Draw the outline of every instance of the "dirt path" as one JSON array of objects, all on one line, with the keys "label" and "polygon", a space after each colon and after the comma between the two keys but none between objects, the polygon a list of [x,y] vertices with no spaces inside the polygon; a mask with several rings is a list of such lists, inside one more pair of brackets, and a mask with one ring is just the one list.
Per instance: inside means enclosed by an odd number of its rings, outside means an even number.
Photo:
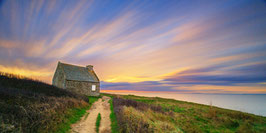
[{"label": "dirt path", "polygon": [[111,112],[110,109],[110,105],[108,102],[110,99],[110,97],[103,96],[102,98],[95,102],[92,106],[82,118],[79,122],[76,123],[71,126],[71,132],[74,133],[96,133],[96,120],[99,112],[101,115],[101,121],[99,131],[101,133],[111,133],[111,124],[110,117],[109,117]]}]

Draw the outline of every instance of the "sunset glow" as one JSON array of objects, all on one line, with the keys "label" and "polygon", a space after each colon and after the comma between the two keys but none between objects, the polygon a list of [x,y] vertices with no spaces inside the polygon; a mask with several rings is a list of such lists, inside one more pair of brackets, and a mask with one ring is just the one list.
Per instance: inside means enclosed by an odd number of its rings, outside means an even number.
[{"label": "sunset glow", "polygon": [[127,0],[119,1],[104,1],[70,0],[66,1],[56,0],[39,1],[22,0],[0,1],[0,71],[30,77],[51,84],[53,75],[58,61],[84,66],[92,64],[101,81],[101,89],[107,91],[173,91],[183,93],[231,93],[235,94],[250,93],[266,94],[266,5],[264,0],[244,1],[197,1],[191,2],[186,0],[165,2],[164,0],[152,1],[131,1]]}]

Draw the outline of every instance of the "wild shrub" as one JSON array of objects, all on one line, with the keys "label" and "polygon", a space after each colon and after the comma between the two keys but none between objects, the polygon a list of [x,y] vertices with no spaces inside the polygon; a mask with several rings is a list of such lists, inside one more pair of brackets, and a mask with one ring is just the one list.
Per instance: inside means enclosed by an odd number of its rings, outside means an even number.
[{"label": "wild shrub", "polygon": [[152,105],[141,102],[140,102],[133,100],[125,99],[116,97],[115,96],[113,102],[115,107],[116,106],[125,106],[130,107],[130,106],[135,108],[139,110],[146,111],[148,109],[150,109],[156,112],[162,113],[166,113],[161,106]]},{"label": "wild shrub", "polygon": [[163,132],[183,132],[173,125],[171,121],[172,121],[171,117],[173,114],[173,112],[165,112],[161,106],[152,105],[132,100],[115,97],[113,100],[114,112],[115,112],[119,127],[120,132],[124,132],[129,133],[133,132],[136,133],[142,133]]}]

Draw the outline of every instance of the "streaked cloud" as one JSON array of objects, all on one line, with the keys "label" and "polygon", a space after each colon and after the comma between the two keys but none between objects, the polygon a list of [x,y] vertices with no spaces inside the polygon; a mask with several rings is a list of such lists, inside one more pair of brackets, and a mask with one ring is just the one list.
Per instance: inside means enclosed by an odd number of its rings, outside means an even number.
[{"label": "streaked cloud", "polygon": [[[154,91],[177,91],[182,92],[205,93],[264,93],[266,92],[265,88],[265,84],[263,84],[266,80],[266,63],[260,64],[251,64],[239,66],[227,69],[226,70],[227,66],[223,65],[209,66],[204,68],[200,68],[188,69],[163,77],[161,81],[147,81],[135,83],[114,83],[102,82],[103,86],[108,90],[122,90],[126,87],[126,90]],[[218,72],[222,70],[224,72]]]},{"label": "streaked cloud", "polygon": [[216,93],[265,93],[265,75],[266,32],[265,3],[261,1],[195,1],[191,3],[187,1],[85,1],[65,1],[61,0],[51,1],[34,1],[26,0],[22,2],[14,0],[0,2],[0,71],[9,72],[37,78],[51,84],[52,75],[55,69],[57,61],[65,62],[82,65],[92,64],[103,83],[103,89],[124,90],[178,91],[189,93],[195,92]]}]

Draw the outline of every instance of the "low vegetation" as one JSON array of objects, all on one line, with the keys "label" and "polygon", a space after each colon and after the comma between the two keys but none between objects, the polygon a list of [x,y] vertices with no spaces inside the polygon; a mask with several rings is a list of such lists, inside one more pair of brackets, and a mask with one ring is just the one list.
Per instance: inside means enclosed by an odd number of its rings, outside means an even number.
[{"label": "low vegetation", "polygon": [[89,100],[89,106],[91,107],[94,102],[98,101],[99,98],[101,98],[101,96],[88,96]]},{"label": "low vegetation", "polygon": [[244,132],[253,133],[262,133],[266,132],[266,118],[264,117],[242,112],[236,111],[210,106],[187,102],[170,99],[159,98],[157,97],[150,98],[131,95],[113,95],[113,110],[115,114],[119,128],[119,132],[133,132],[137,133],[150,132],[189,132],[187,133],[195,132],[199,133],[204,132],[231,132],[246,133]]},{"label": "low vegetation", "polygon": [[74,123],[80,119],[80,117],[84,115],[89,106],[89,102],[88,97],[70,92],[47,84],[38,81],[34,81],[26,78],[8,74],[1,73],[0,76],[0,132],[65,132],[69,129],[71,124]]},{"label": "low vegetation", "polygon": [[97,117],[96,124],[96,132],[99,133],[99,129],[101,120],[101,114],[99,112]]}]

